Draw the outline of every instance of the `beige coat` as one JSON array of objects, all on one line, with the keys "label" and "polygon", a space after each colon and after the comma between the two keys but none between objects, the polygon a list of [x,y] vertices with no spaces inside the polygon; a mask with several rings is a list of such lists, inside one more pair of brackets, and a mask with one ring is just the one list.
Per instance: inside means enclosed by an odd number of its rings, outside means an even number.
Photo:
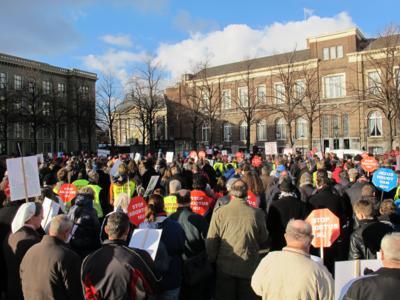
[{"label": "beige coat", "polygon": [[307,253],[293,248],[286,247],[281,251],[274,251],[270,253],[261,261],[252,278],[251,286],[257,295],[262,296],[263,300],[271,299],[276,300],[307,300],[327,300],[334,299],[334,282],[332,277],[328,270],[321,264],[313,261]]}]

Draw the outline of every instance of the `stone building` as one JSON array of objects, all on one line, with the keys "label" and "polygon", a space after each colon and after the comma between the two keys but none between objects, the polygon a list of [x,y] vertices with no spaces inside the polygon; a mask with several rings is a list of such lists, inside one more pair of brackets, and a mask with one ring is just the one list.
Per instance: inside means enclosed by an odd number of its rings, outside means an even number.
[{"label": "stone building", "polygon": [[250,146],[256,145],[262,148],[266,142],[276,141],[280,152],[286,147],[300,149],[310,149],[314,147],[321,149],[363,149],[376,153],[382,152],[399,146],[400,139],[399,122],[400,83],[399,76],[400,58],[399,53],[400,35],[391,35],[368,39],[356,27],[348,30],[308,38],[306,49],[222,65],[205,68],[196,74],[184,74],[180,82],[166,90],[168,110],[168,135],[175,140],[178,148],[188,148],[195,139],[198,145],[222,145],[228,148],[234,146],[245,148],[248,136]]},{"label": "stone building", "polygon": [[66,152],[96,149],[95,102],[95,85],[97,78],[96,74],[76,69],[68,69],[5,54],[0,54],[0,153],[5,154],[18,153],[18,142],[22,147],[23,154],[35,153]]}]

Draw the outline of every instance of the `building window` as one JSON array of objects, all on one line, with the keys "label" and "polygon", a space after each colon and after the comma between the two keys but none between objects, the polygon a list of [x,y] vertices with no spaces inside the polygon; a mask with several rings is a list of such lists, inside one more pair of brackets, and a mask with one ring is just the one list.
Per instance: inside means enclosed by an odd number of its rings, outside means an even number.
[{"label": "building window", "polygon": [[377,111],[372,111],[374,112],[371,112],[368,118],[368,123],[369,135],[372,136],[382,136],[382,117],[381,113]]},{"label": "building window", "polygon": [[267,123],[265,119],[264,119],[257,123],[257,140],[260,141],[266,141],[267,139]]},{"label": "building window", "polygon": [[43,81],[42,84],[42,90],[43,94],[48,95],[46,94],[50,94],[51,85],[49,81]]},{"label": "building window", "polygon": [[303,138],[307,138],[308,136],[308,123],[306,119],[302,118],[298,118],[296,121],[296,136],[298,139]]},{"label": "building window", "polygon": [[22,76],[18,75],[14,75],[14,89],[16,90],[20,90],[22,87]]},{"label": "building window", "polygon": [[14,137],[17,138],[22,138],[23,136],[23,124],[20,122],[16,122],[18,123],[14,123]]},{"label": "building window", "polygon": [[279,140],[286,140],[287,136],[286,131],[286,120],[285,122],[284,118],[279,118],[276,122],[276,139]]},{"label": "building window", "polygon": [[83,85],[79,87],[79,92],[84,95],[87,95],[89,92],[89,87],[87,85]]},{"label": "building window", "polygon": [[339,58],[343,58],[344,53],[343,52],[343,46],[341,45],[337,45],[339,46],[335,46],[324,48],[323,49],[323,60],[335,59]]},{"label": "building window", "polygon": [[304,98],[305,94],[305,84],[304,80],[297,80],[295,83],[295,96],[297,99],[301,99]]},{"label": "building window", "polygon": [[202,127],[202,141],[204,142],[208,142],[209,140],[210,132],[210,128],[208,124],[209,123],[204,123]]},{"label": "building window", "polygon": [[50,102],[46,101],[43,101],[42,104],[42,112],[44,116],[49,116],[50,114]]},{"label": "building window", "polygon": [[368,72],[367,77],[368,75],[367,80],[368,93],[374,95],[380,94],[379,93],[381,89],[381,84],[380,75],[378,71],[370,71],[372,72]]},{"label": "building window", "polygon": [[329,60],[329,48],[323,48],[323,60]]},{"label": "building window", "polygon": [[337,115],[333,115],[332,118],[332,123],[333,135],[334,137],[338,137],[339,135],[339,116]]},{"label": "building window", "polygon": [[266,102],[266,86],[264,85],[259,85],[257,89],[257,102],[261,104],[265,104]]},{"label": "building window", "polygon": [[29,138],[32,139],[35,137],[34,127],[34,123],[29,123],[28,130],[29,134]]},{"label": "building window", "polygon": [[327,115],[323,115],[322,118],[322,133],[323,137],[329,137],[329,116]]},{"label": "building window", "polygon": [[337,58],[343,58],[343,47],[344,46],[341,45],[337,46]]},{"label": "building window", "polygon": [[336,47],[334,46],[332,47],[330,47],[330,59],[336,59]]},{"label": "building window", "polygon": [[285,100],[285,92],[284,85],[281,83],[277,83],[279,84],[275,84],[275,90],[276,104],[284,104]]},{"label": "building window", "polygon": [[210,92],[208,90],[204,90],[203,92],[202,90],[202,96],[201,100],[200,107],[201,110],[205,110],[210,109],[211,104],[210,103]]},{"label": "building window", "polygon": [[337,98],[344,97],[345,95],[345,79],[344,75],[337,75],[333,76],[330,76],[324,77],[324,84],[325,98]]},{"label": "building window", "polygon": [[51,147],[51,143],[45,142],[47,143],[43,143],[43,152],[47,153],[51,153],[52,151]]},{"label": "building window", "polygon": [[58,127],[59,130],[58,135],[59,139],[65,139],[66,135],[66,125],[64,124],[59,124]]},{"label": "building window", "polygon": [[249,106],[248,91],[247,87],[240,87],[239,89],[238,87],[238,91],[240,106],[243,107],[247,107]]},{"label": "building window", "polygon": [[246,121],[243,121],[240,125],[240,140],[242,141],[246,141],[247,139],[247,132],[248,126]]},{"label": "building window", "polygon": [[223,132],[224,142],[230,142],[232,141],[231,137],[232,139],[232,128],[231,124],[227,123],[225,123],[223,128]]},{"label": "building window", "polygon": [[343,136],[345,137],[349,136],[349,115],[346,113],[342,115],[342,120]]},{"label": "building window", "polygon": [[0,73],[0,89],[6,89],[7,87],[7,74],[5,73]]},{"label": "building window", "polygon": [[59,95],[65,95],[65,84],[63,83],[58,83],[57,88],[57,92],[58,90]]},{"label": "building window", "polygon": [[227,89],[222,91],[222,103],[223,109],[231,109],[231,90],[229,89]]}]

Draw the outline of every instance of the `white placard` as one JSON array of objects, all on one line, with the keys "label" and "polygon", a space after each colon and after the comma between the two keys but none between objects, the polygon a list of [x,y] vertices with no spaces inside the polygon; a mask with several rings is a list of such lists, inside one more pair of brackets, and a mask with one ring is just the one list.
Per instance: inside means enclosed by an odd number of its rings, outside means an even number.
[{"label": "white placard", "polygon": [[227,150],[222,150],[221,153],[223,156],[227,155],[228,154]]},{"label": "white placard", "polygon": [[42,228],[44,229],[47,234],[48,232],[49,226],[53,217],[55,217],[58,213],[60,208],[60,204],[55,202],[50,199],[46,197],[45,198],[42,204],[43,210],[43,219],[41,223]]},{"label": "white placard", "polygon": [[[372,259],[370,260],[363,260],[341,261],[335,262],[335,299],[342,299],[338,297],[340,297],[343,287],[351,280],[357,277],[364,275],[364,270],[367,268],[371,270],[375,271],[382,267],[382,261],[377,259]],[[359,263],[359,266],[356,264]]]},{"label": "white placard", "polygon": [[153,175],[150,180],[147,187],[145,192],[143,196],[144,198],[149,196],[152,193],[156,186],[159,178],[161,176],[157,175]]},{"label": "white placard", "polygon": [[141,158],[141,154],[139,153],[135,153],[134,161],[137,163],[139,162]]},{"label": "white placard", "polygon": [[49,153],[47,154],[50,159],[53,159],[53,154],[51,152],[47,152]]},{"label": "white placard", "polygon": [[110,171],[110,175],[114,177],[115,176],[118,174],[118,168],[122,163],[122,161],[118,159],[114,162],[114,163]]},{"label": "white placard", "polygon": [[[41,193],[37,157],[37,155],[20,158],[14,158],[6,160],[10,189],[11,197],[11,201],[19,200],[31,197],[41,196]],[[25,190],[24,175],[23,170],[22,163],[23,161],[25,175],[26,187],[26,192]]]},{"label": "white placard", "polygon": [[136,248],[141,249],[147,251],[154,261],[156,256],[160,241],[162,233],[162,229],[145,229],[135,229],[130,240],[129,245],[130,248]]},{"label": "white placard", "polygon": [[109,154],[110,156],[110,150],[100,149],[98,149],[97,152],[97,156],[100,157],[108,157]]},{"label": "white placard", "polygon": [[129,153],[130,159],[133,160],[134,160],[134,153]]},{"label": "white placard", "polygon": [[326,148],[325,149],[325,153],[329,153],[330,152],[330,148],[328,147]]},{"label": "white placard", "polygon": [[265,142],[265,154],[268,155],[276,155],[278,154],[277,143],[278,142]]},{"label": "white placard", "polygon": [[293,154],[293,149],[291,148],[284,148],[283,151],[284,156],[285,155],[288,155],[291,154],[289,155]]},{"label": "white placard", "polygon": [[174,152],[167,152],[166,155],[166,161],[167,163],[171,163],[173,162]]},{"label": "white placard", "polygon": [[37,160],[39,163],[43,163],[44,161],[43,153],[38,154],[35,156],[37,156]]}]

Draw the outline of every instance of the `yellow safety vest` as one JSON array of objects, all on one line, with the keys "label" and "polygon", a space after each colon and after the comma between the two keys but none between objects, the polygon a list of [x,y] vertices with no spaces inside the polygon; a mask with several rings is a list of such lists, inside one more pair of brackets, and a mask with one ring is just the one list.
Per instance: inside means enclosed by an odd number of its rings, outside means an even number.
[{"label": "yellow safety vest", "polygon": [[94,197],[93,206],[95,209],[97,213],[98,218],[102,218],[104,216],[100,202],[99,196],[100,192],[103,189],[99,186],[90,184],[86,186],[90,187],[93,190],[95,195]]},{"label": "yellow safety vest", "polygon": [[[113,198],[114,200],[117,199],[117,198],[120,193],[124,193],[128,194],[128,182],[127,182],[122,185],[113,184],[112,191],[113,189]],[[132,180],[131,179],[129,183],[130,191],[129,198],[132,198],[135,191],[136,185],[136,183]]]},{"label": "yellow safety vest", "polygon": [[171,195],[164,197],[164,209],[167,214],[168,215],[169,215],[176,212],[178,207],[177,198],[175,195]]}]

